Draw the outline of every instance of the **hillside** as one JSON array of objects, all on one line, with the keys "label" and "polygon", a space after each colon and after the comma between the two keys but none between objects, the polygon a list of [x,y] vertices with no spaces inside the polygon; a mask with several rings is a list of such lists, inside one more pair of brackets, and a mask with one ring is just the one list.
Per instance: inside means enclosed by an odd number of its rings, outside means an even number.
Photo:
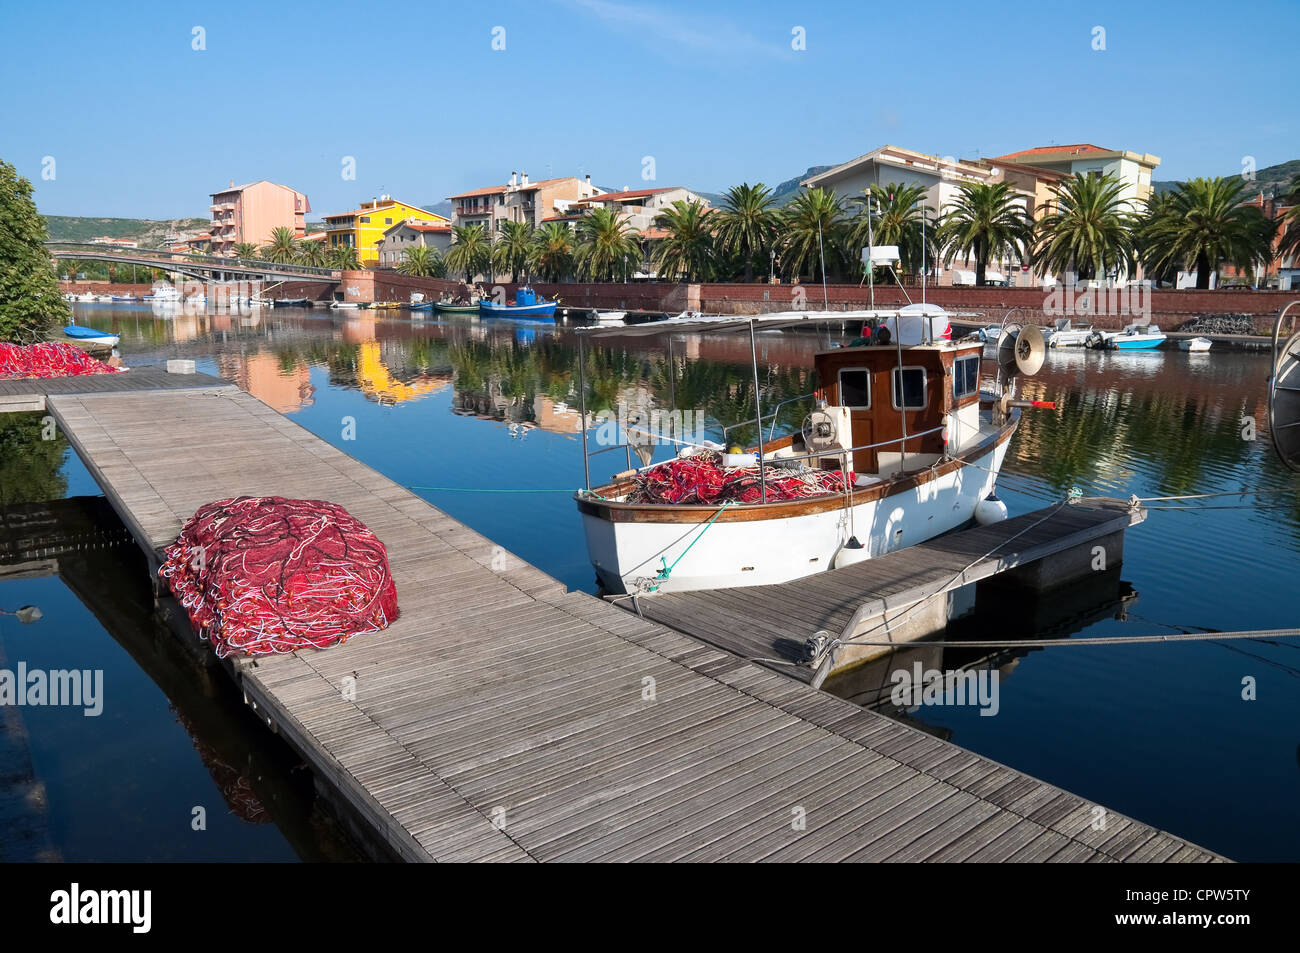
[{"label": "hillside", "polygon": [[773,191],[774,200],[778,206],[787,204],[801,188],[800,184],[803,180],[832,168],[832,165],[816,165],[810,167],[802,174],[778,184]]},{"label": "hillside", "polygon": [[[1250,192],[1263,192],[1265,196],[1280,195],[1285,193],[1291,184],[1300,178],[1300,158],[1257,170],[1255,182],[1251,184]],[[1178,184],[1172,179],[1152,182],[1156,194],[1173,190]],[[1233,175],[1239,175],[1241,170],[1237,170]]]},{"label": "hillside", "polygon": [[165,237],[176,234],[191,236],[205,231],[210,223],[207,219],[191,218],[168,220],[58,216],[44,216],[50,239],[54,241],[85,242],[100,236],[134,239],[142,247],[159,247]]}]

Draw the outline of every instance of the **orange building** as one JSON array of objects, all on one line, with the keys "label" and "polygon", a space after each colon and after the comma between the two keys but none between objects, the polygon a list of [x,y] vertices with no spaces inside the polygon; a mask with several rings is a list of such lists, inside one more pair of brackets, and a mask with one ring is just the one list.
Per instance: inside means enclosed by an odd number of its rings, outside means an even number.
[{"label": "orange building", "polygon": [[306,195],[286,186],[263,180],[236,186],[232,180],[229,188],[212,194],[210,209],[212,213],[211,246],[214,254],[233,255],[234,244],[247,242],[261,246],[269,243],[273,230],[279,227],[288,227],[298,239],[306,234],[305,215],[312,210]]}]

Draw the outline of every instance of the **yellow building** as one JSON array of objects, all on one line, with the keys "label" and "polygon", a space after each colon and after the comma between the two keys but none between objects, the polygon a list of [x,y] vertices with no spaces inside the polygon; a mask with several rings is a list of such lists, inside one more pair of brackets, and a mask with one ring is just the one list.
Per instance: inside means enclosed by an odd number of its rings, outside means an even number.
[{"label": "yellow building", "polygon": [[420,208],[396,201],[386,195],[361,204],[359,209],[325,217],[325,232],[327,247],[331,249],[340,245],[350,245],[356,248],[358,261],[364,266],[379,261],[378,244],[383,241],[385,231],[400,221],[418,221],[436,224],[450,224],[448,219]]}]

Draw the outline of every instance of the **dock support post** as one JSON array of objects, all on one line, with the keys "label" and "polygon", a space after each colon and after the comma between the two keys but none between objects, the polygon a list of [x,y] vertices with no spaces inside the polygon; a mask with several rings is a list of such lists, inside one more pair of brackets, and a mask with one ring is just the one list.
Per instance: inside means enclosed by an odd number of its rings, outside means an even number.
[{"label": "dock support post", "polygon": [[762,421],[757,358],[756,339],[754,321],[750,319],[749,326],[751,345],[753,376],[755,391],[754,397],[756,412],[756,423],[758,439],[758,455],[762,500],[763,504],[767,502],[764,455],[762,433]]}]

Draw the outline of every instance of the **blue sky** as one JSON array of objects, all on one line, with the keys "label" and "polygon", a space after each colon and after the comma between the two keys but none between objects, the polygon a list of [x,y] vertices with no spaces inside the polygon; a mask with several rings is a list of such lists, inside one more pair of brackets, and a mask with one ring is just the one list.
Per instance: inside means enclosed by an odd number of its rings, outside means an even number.
[{"label": "blue sky", "polygon": [[[1036,145],[1082,142],[1157,154],[1159,179],[1239,172],[1247,155],[1260,167],[1300,157],[1300,128],[1282,39],[1297,24],[1295,1],[1253,3],[1238,25],[1223,4],[1038,3],[684,2],[677,0],[535,0],[531,2],[317,3],[8,4],[0,44],[0,154],[35,183],[38,206],[48,214],[159,217],[207,214],[208,194],[230,182],[269,178],[307,192],[316,218],[382,192],[421,205],[525,171],[534,179],[587,172],[602,186],[643,188],[644,157],[654,157],[654,183],[720,191],[741,181],[778,183],[816,164],[837,163],[887,143],[960,158],[995,155]],[[41,179],[45,156],[54,157],[54,180]],[[355,180],[342,178],[346,156],[355,157]],[[1105,50],[1094,50],[1094,27],[1104,27]],[[793,50],[794,28],[802,26],[806,49]],[[202,27],[206,49],[194,50],[194,27]]]}]

